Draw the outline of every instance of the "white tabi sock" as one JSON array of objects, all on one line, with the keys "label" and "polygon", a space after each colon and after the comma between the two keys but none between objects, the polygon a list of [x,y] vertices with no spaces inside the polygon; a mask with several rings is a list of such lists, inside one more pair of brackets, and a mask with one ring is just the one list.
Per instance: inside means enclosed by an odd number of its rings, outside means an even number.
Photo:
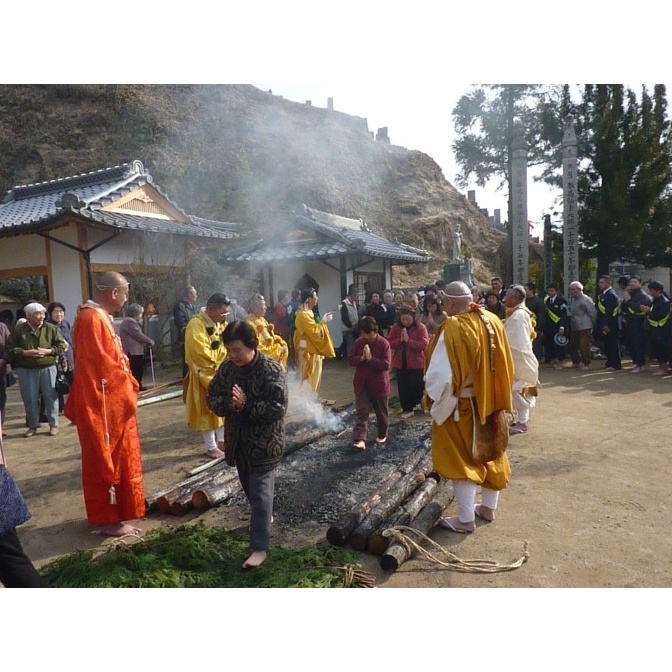
[{"label": "white tabi sock", "polygon": [[482,487],[481,500],[481,505],[496,511],[499,495],[499,491],[492,490]]},{"label": "white tabi sock", "polygon": [[460,479],[458,480],[453,480],[453,488],[457,500],[458,510],[458,518],[461,523],[469,523],[475,521],[474,509],[477,486],[474,482],[466,479]]}]

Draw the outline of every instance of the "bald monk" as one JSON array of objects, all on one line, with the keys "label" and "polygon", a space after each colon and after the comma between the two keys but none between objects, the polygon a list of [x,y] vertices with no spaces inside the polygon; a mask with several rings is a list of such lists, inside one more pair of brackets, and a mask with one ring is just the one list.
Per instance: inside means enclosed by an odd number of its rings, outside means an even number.
[{"label": "bald monk", "polygon": [[287,367],[288,351],[288,346],[285,340],[280,336],[274,333],[274,325],[268,323],[265,317],[267,307],[265,299],[262,295],[256,294],[249,300],[249,311],[246,321],[254,328],[256,336],[258,340],[257,350],[261,352],[271,359],[278,362],[286,372]]},{"label": "bald monk", "polygon": [[115,330],[112,314],[120,310],[127,300],[129,289],[128,281],[119,273],[109,272],[100,276],[93,293],[93,298],[80,307],[73,328],[73,347],[77,372],[63,413],[77,426],[82,458],[82,482],[88,522],[102,534],[112,536],[139,535],[140,529],[122,521],[141,518],[145,513],[141,453],[136,418],[138,384],[131,373],[128,361]]},{"label": "bald monk", "polygon": [[[432,425],[432,453],[434,469],[444,478],[452,480],[457,503],[458,515],[440,520],[440,526],[455,532],[470,533],[475,530],[475,516],[488,521],[494,520],[500,491],[506,487],[512,472],[505,452],[498,459],[482,464],[471,458],[474,438],[474,422],[484,423],[488,415],[499,409],[510,411],[512,407],[513,361],[502,321],[494,314],[486,313],[492,331],[490,335],[481,315],[482,307],[473,303],[470,289],[462,282],[452,282],[445,289],[443,304],[448,317],[439,327],[426,352],[425,392],[431,405]],[[477,487],[481,485],[481,504],[476,506]],[[491,364],[491,348],[494,353],[494,370]]]}]

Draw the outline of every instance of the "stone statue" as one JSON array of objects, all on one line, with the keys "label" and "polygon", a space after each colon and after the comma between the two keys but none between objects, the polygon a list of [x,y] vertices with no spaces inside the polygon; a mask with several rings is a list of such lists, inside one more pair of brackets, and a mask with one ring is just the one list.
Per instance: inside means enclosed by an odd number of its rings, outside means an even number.
[{"label": "stone statue", "polygon": [[461,258],[462,235],[460,231],[460,225],[458,224],[456,229],[453,235],[453,241],[452,260],[460,260]]}]

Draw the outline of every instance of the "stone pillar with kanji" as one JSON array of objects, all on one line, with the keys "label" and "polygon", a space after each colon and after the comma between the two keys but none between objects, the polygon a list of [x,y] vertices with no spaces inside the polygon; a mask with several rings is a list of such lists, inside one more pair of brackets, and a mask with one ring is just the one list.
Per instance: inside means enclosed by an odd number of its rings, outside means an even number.
[{"label": "stone pillar with kanji", "polygon": [[525,284],[528,280],[529,250],[529,227],[527,211],[527,164],[528,156],[523,124],[520,120],[516,118],[513,125],[513,136],[511,148],[511,157],[512,227],[512,238],[513,284]]},{"label": "stone pillar with kanji", "polygon": [[570,114],[567,118],[562,142],[563,154],[563,261],[564,295],[568,296],[570,282],[579,280],[578,231],[577,209],[578,195],[577,169],[578,165],[577,150],[577,141],[573,118]]}]

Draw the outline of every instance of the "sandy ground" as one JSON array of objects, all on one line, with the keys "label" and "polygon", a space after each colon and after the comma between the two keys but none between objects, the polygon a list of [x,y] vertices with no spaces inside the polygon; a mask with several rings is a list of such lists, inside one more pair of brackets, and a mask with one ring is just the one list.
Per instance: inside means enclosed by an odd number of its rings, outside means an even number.
[{"label": "sandy ground", "polygon": [[[517,570],[493,574],[455,572],[423,559],[413,559],[391,574],[380,569],[377,556],[361,554],[361,565],[375,575],[379,587],[668,587],[672,585],[672,537],[669,533],[670,497],[667,477],[672,377],[653,377],[650,373],[604,372],[597,360],[592,371],[541,369],[542,390],[537,407],[532,412],[530,433],[511,438],[509,454],[514,474],[493,523],[480,522],[474,535],[460,535],[435,528],[430,538],[458,557],[508,563],[519,559],[527,542],[530,559]],[[79,448],[76,431],[64,418],[60,435],[51,438],[43,427],[36,437],[24,439],[23,411],[16,385],[9,390],[5,446],[9,466],[30,505],[34,517],[18,530],[25,549],[38,567],[60,555],[110,542],[90,530],[86,522],[80,484]],[[200,436],[187,429],[181,399],[173,399],[140,407],[138,414],[142,443],[146,493],[152,493],[182,479],[187,471],[205,462]],[[327,363],[321,395],[340,404],[352,401],[352,370],[339,360]],[[222,506],[199,515],[209,524],[224,524],[234,529],[247,526],[247,513],[243,508]],[[274,530],[275,539],[316,543],[325,540],[326,527],[314,524],[300,530]],[[177,524],[193,519],[152,514],[138,523],[145,530],[164,524]],[[175,377],[173,369],[157,375],[157,382]],[[352,450],[348,431],[343,436],[343,451]],[[418,415],[413,422],[430,424],[425,416]],[[452,516],[457,510],[453,502],[445,513]]]}]

